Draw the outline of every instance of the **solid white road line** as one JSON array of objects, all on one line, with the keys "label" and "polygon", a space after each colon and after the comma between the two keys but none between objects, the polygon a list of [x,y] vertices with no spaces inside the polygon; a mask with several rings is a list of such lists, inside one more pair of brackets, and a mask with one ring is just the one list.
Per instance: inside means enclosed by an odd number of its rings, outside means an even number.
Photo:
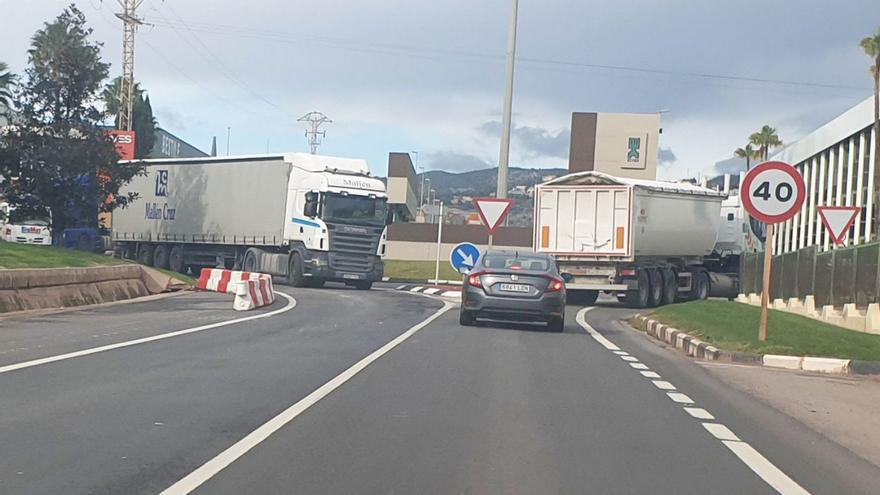
[{"label": "solid white road line", "polygon": [[585,330],[598,342],[607,349],[613,351],[617,351],[621,349],[590,326],[586,321],[585,316],[587,312],[593,309],[593,307],[588,307],[580,310],[576,316],[576,320],[580,325]]},{"label": "solid white road line", "polygon": [[807,491],[775,466],[755,449],[745,442],[731,441],[721,441],[726,446],[750,468],[754,472],[778,492],[782,495],[810,495]]},{"label": "solid white road line", "polygon": [[657,380],[653,380],[652,383],[658,388],[662,390],[675,390],[675,386],[671,384],[671,383],[667,381]]},{"label": "solid white road line", "polygon": [[692,404],[695,402],[691,398],[686,395],[682,393],[672,392],[668,392],[667,394],[672,401],[679,403],[688,404]]},{"label": "solid white road line", "polygon": [[736,441],[740,441],[740,438],[736,435],[728,428],[725,425],[717,423],[702,423],[703,427],[708,431],[714,436],[720,440]]},{"label": "solid white road line", "polygon": [[699,419],[712,420],[716,418],[706,410],[701,408],[685,407],[683,409],[693,417]]},{"label": "solid white road line", "polygon": [[346,382],[375,361],[452,308],[452,304],[444,302],[444,306],[432,315],[389,342],[291,406],[185,477],[163,491],[160,495],[183,495],[191,492],[284,426]]},{"label": "solid white road line", "polygon": [[661,378],[660,375],[653,371],[640,371],[640,373],[644,376],[648,378],[657,379]]},{"label": "solid white road line", "polygon": [[633,368],[639,370],[648,370],[648,366],[644,364],[639,362],[630,362],[632,363],[627,363]]},{"label": "solid white road line", "polygon": [[116,343],[48,357],[4,366],[0,367],[0,374],[32,367],[94,354],[175,337],[202,331],[236,324],[258,319],[271,317],[292,310],[296,305],[296,299],[282,292],[274,292],[288,300],[288,304],[284,307],[270,312],[201,326],[167,333],[128,341]]}]

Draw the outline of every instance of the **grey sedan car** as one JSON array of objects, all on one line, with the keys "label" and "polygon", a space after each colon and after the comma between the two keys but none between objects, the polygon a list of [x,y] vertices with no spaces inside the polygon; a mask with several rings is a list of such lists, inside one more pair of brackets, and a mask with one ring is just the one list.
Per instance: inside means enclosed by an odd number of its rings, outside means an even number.
[{"label": "grey sedan car", "polygon": [[565,283],[559,272],[553,259],[546,255],[527,252],[488,250],[481,258],[465,280],[462,292],[462,302],[460,312],[460,325],[473,326],[478,318],[518,322],[546,322],[551,331],[561,332],[564,327],[564,317],[566,301]]}]

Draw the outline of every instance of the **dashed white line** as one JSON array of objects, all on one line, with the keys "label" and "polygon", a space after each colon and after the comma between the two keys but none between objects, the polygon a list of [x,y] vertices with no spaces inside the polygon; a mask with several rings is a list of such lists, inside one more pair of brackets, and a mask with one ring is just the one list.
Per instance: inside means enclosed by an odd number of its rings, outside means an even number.
[{"label": "dashed white line", "polygon": [[744,442],[732,441],[721,441],[726,446],[750,468],[754,472],[773,488],[783,495],[810,495],[806,490],[780,470],[756,450],[748,444]]},{"label": "dashed white line", "polygon": [[701,408],[688,407],[684,407],[684,410],[693,417],[699,419],[709,420],[713,420],[716,418],[706,410]]},{"label": "dashed white line", "polygon": [[668,392],[667,394],[669,398],[675,402],[685,404],[692,404],[695,402],[691,398],[686,395],[682,393],[674,392]]},{"label": "dashed white line", "polygon": [[633,368],[639,370],[648,370],[649,368],[645,364],[637,362],[632,362],[628,364]]},{"label": "dashed white line", "polygon": [[725,425],[717,423],[702,423],[703,427],[719,440],[741,441],[737,435],[736,435],[728,428]]},{"label": "dashed white line", "polygon": [[89,355],[107,351],[175,337],[202,331],[258,319],[266,318],[292,310],[296,305],[296,299],[284,293],[277,292],[275,293],[287,299],[289,303],[282,308],[268,312],[242,318],[234,319],[153,336],[96,347],[68,353],[13,364],[0,367],[0,374],[32,367]]},{"label": "dashed white line", "polygon": [[640,373],[644,376],[648,378],[657,379],[661,378],[660,375],[653,371],[640,371]]},{"label": "dashed white line", "polygon": [[389,342],[314,391],[249,434],[215,457],[163,491],[160,495],[181,495],[188,494],[262,442],[274,433],[332,392],[375,361],[439,317],[454,306],[450,303],[444,302],[444,306],[432,315]]},{"label": "dashed white line", "polygon": [[620,350],[616,351],[613,351],[615,354],[623,356],[628,355],[629,355],[628,352]]},{"label": "dashed white line", "polygon": [[435,288],[429,288],[422,291],[426,294],[433,295],[438,293],[441,292],[441,289]]},{"label": "dashed white line", "polygon": [[669,382],[667,381],[657,380],[653,380],[652,383],[658,388],[662,390],[675,390],[676,387]]},{"label": "dashed white line", "polygon": [[423,290],[424,288],[425,287],[418,286],[410,289],[410,292],[419,292]]},{"label": "dashed white line", "polygon": [[620,356],[624,361],[633,362],[637,362],[638,360],[639,359],[633,356],[625,355],[627,356]]}]

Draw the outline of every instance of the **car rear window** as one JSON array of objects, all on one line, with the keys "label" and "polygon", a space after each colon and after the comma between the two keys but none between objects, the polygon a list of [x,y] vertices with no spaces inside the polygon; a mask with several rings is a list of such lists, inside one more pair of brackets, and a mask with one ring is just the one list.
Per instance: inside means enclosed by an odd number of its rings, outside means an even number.
[{"label": "car rear window", "polygon": [[543,258],[531,257],[520,257],[512,255],[508,256],[502,255],[490,255],[485,257],[483,263],[486,268],[503,269],[516,269],[538,271],[550,271],[550,266],[549,260]]}]

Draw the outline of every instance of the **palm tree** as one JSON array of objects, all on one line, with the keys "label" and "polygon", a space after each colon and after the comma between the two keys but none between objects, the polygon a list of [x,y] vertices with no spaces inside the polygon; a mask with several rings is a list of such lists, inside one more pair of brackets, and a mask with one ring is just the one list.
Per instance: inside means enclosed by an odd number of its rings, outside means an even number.
[{"label": "palm tree", "polygon": [[8,65],[0,61],[0,105],[7,108],[11,106],[12,95],[11,94],[11,88],[15,82],[14,75],[8,71]]},{"label": "palm tree", "polygon": [[782,142],[779,138],[775,128],[768,125],[764,125],[759,132],[754,133],[748,138],[751,144],[758,147],[759,157],[763,160],[767,161],[770,149],[782,146]]},{"label": "palm tree", "polygon": [[735,149],[735,156],[746,160],[746,170],[748,171],[750,168],[751,159],[755,159],[760,158],[758,150],[754,149],[751,143],[744,146],[746,147]]},{"label": "palm tree", "polygon": [[[870,69],[874,84],[874,122],[873,126],[874,142],[874,170],[880,170],[880,27],[874,35],[865,38],[861,40],[860,45],[867,55],[872,58],[873,64]],[[873,193],[876,198],[880,192],[880,177],[876,174],[874,175]],[[875,237],[880,240],[880,223],[878,223],[878,231]]]}]

